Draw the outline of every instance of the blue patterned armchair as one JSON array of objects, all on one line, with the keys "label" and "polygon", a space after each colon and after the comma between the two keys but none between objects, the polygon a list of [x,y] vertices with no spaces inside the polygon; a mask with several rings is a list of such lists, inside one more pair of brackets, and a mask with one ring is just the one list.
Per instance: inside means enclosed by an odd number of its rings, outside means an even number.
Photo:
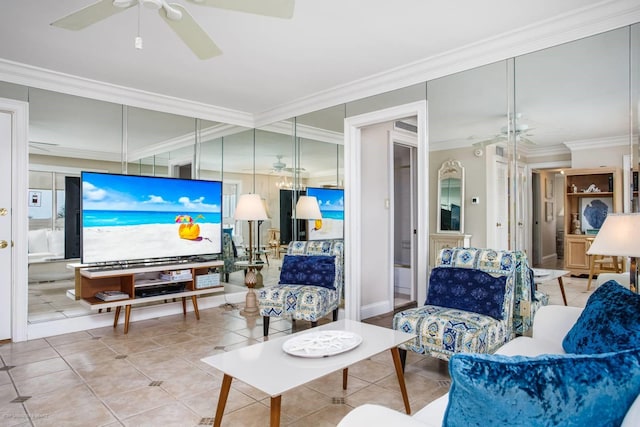
[{"label": "blue patterned armchair", "polygon": [[316,240],[314,241],[294,241],[290,243],[283,261],[279,284],[261,289],[258,295],[258,302],[260,313],[263,318],[263,330],[264,336],[268,336],[270,317],[283,317],[295,320],[309,320],[314,328],[318,320],[332,312],[334,321],[337,320],[338,309],[344,286],[343,267],[344,261],[342,240]]},{"label": "blue patterned armchair", "polygon": [[492,353],[516,335],[530,328],[536,304],[532,304],[536,294],[532,273],[524,253],[517,251],[499,251],[488,249],[464,248],[442,249],[430,277],[427,298],[424,306],[399,312],[393,318],[393,329],[418,335],[415,339],[402,345],[400,354],[404,364],[407,350],[446,360],[456,353]]}]

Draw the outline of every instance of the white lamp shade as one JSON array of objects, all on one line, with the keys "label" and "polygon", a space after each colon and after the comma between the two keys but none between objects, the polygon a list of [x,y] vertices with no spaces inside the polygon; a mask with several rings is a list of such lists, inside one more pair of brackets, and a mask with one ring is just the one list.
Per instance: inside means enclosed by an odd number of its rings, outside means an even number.
[{"label": "white lamp shade", "polygon": [[640,213],[631,213],[627,214],[608,214],[603,224],[586,254],[594,255],[640,257]]},{"label": "white lamp shade", "polygon": [[296,205],[296,209],[295,216],[298,219],[306,219],[310,220],[321,219],[322,217],[319,206],[317,200],[315,196],[300,196]]},{"label": "white lamp shade", "polygon": [[242,194],[239,199],[235,210],[234,219],[237,220],[245,220],[249,221],[260,220],[267,220],[268,218],[260,195],[256,194]]}]

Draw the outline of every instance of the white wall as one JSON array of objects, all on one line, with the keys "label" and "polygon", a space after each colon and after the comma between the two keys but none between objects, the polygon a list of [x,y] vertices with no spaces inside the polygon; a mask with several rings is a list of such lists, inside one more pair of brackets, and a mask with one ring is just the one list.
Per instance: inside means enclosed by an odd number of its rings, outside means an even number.
[{"label": "white wall", "polygon": [[388,132],[392,130],[392,123],[384,123],[363,128],[361,135],[362,144],[361,163],[361,189],[362,199],[361,210],[362,214],[361,223],[361,228],[366,231],[362,236],[362,258],[363,262],[361,276],[361,305],[363,313],[375,306],[389,304],[388,297],[390,285],[389,280],[392,266],[390,262],[391,251],[390,233],[389,208],[386,204],[390,198],[390,192]]}]

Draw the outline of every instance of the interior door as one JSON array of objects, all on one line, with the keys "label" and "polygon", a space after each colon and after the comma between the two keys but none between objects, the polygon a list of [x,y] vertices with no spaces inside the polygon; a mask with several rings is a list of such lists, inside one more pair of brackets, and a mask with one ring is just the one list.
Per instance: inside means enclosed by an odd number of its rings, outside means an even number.
[{"label": "interior door", "polygon": [[489,172],[488,177],[487,199],[490,201],[487,205],[487,247],[498,250],[502,249],[506,250],[509,249],[509,210],[508,199],[509,187],[508,183],[509,177],[507,162],[500,156],[488,156],[488,168]]},{"label": "interior door", "polygon": [[11,114],[0,111],[0,148],[5,155],[0,156],[0,181],[6,184],[0,186],[0,340],[11,339],[12,313],[12,294],[11,287],[12,281],[11,206],[11,197],[12,185],[5,185],[12,182],[11,167],[11,155],[6,155],[6,153],[12,154],[12,118]]}]

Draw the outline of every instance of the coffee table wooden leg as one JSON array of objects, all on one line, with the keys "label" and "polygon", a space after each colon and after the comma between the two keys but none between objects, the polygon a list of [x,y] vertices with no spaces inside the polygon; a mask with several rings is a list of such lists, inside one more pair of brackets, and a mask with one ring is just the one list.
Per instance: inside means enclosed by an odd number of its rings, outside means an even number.
[{"label": "coffee table wooden leg", "polygon": [[213,426],[216,427],[220,427],[226,403],[230,389],[231,384],[233,377],[226,374],[224,374],[216,411]]},{"label": "coffee table wooden leg", "polygon": [[116,328],[118,323],[119,318],[121,310],[121,306],[117,306],[115,311],[114,318],[114,323],[113,327]]},{"label": "coffee table wooden leg", "polygon": [[271,401],[270,405],[271,409],[270,414],[270,427],[279,427],[280,423],[281,401],[281,396],[271,397]]},{"label": "coffee table wooden leg", "polygon": [[564,286],[562,277],[558,277],[558,281],[562,296],[563,300],[565,306],[567,306],[567,301]]},{"label": "coffee table wooden leg", "polygon": [[345,390],[347,389],[348,373],[348,368],[344,368],[343,371],[343,390]]},{"label": "coffee table wooden leg", "polygon": [[128,333],[129,325],[131,310],[131,305],[126,305],[125,308],[125,317],[124,334],[126,334]]},{"label": "coffee table wooden leg", "polygon": [[194,295],[190,298],[192,298],[192,303],[194,308],[194,312],[197,320],[200,320],[200,318],[197,300],[197,295]]},{"label": "coffee table wooden leg", "polygon": [[401,361],[398,348],[394,347],[390,349],[392,356],[399,384],[404,402],[405,408],[407,414],[411,414],[411,410],[406,388]]}]

